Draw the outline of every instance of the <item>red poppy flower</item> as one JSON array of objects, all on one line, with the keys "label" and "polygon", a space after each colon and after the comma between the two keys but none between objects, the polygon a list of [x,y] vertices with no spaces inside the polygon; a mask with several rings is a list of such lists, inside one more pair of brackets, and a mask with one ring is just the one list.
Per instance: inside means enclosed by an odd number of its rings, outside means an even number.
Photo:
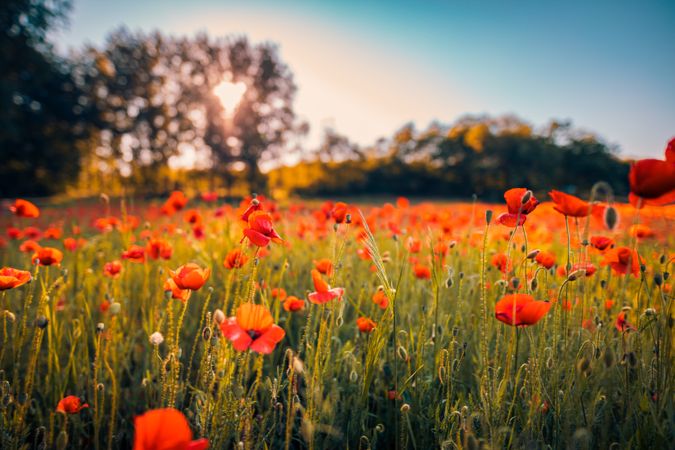
[{"label": "red poppy flower", "polygon": [[272,288],[271,291],[271,297],[277,299],[281,301],[285,300],[287,296],[287,292],[282,288]]},{"label": "red poppy flower", "polygon": [[137,245],[132,245],[122,253],[121,257],[130,261],[137,263],[143,263],[145,260],[145,248]]},{"label": "red poppy flower", "polygon": [[32,227],[26,227],[23,231],[24,236],[29,239],[35,240],[39,240],[42,236],[42,233],[39,228],[30,226]]},{"label": "red poppy flower", "polygon": [[185,303],[190,297],[192,292],[190,289],[182,289],[178,287],[172,278],[168,278],[164,283],[163,288],[164,291],[167,292],[171,291],[173,299],[177,299]]},{"label": "red poppy flower", "polygon": [[33,253],[39,250],[42,247],[36,241],[32,240],[26,240],[19,246],[19,250],[22,252],[27,253]]},{"label": "red poppy flower", "polygon": [[525,188],[513,188],[506,191],[504,195],[508,212],[499,215],[496,222],[509,227],[516,227],[524,224],[526,220],[526,216],[536,208],[539,202],[530,191]]},{"label": "red poppy flower", "polygon": [[204,450],[208,448],[209,444],[207,439],[193,440],[193,435],[187,420],[183,414],[174,408],[162,408],[148,411],[141,415],[134,418],[134,426],[135,430],[133,450]]},{"label": "red poppy flower", "polygon": [[308,297],[310,302],[317,304],[323,304],[336,298],[340,301],[344,293],[344,288],[331,288],[328,284],[322,277],[318,270],[313,269],[311,273],[315,289],[315,292],[310,293]]},{"label": "red poppy flower", "polygon": [[281,238],[276,232],[273,227],[272,219],[269,213],[261,211],[255,211],[248,217],[248,227],[244,229],[244,235],[255,245],[259,247],[265,247],[272,241],[279,243],[283,241]]},{"label": "red poppy flower", "polygon": [[376,323],[370,319],[366,317],[358,317],[356,323],[357,321],[357,326],[360,332],[363,333],[371,333],[376,327]]},{"label": "red poppy flower", "polygon": [[115,261],[108,262],[104,265],[103,270],[103,275],[113,278],[118,278],[123,270],[123,267],[120,261],[114,260]]},{"label": "red poppy flower", "polygon": [[72,252],[76,250],[78,245],[78,241],[74,238],[70,237],[63,239],[63,244],[65,249]]},{"label": "red poppy flower", "polygon": [[59,250],[54,248],[48,247],[42,247],[35,252],[32,257],[32,263],[34,264],[39,260],[39,265],[46,266],[55,265],[59,265],[63,258],[63,253]]},{"label": "red poppy flower", "polygon": [[508,258],[506,254],[502,253],[494,254],[491,259],[491,263],[494,267],[498,268],[499,271],[503,273],[507,273],[511,270],[512,266],[511,262]]},{"label": "red poppy flower", "polygon": [[258,305],[250,303],[245,303],[238,307],[235,317],[231,317],[225,320],[221,325],[221,329],[223,336],[232,342],[234,348],[239,351],[244,351],[249,348],[253,351],[263,354],[268,354],[272,352],[277,344],[285,337],[285,331],[280,327],[274,324],[274,320],[269,310],[262,305]]},{"label": "red poppy flower", "polygon": [[591,245],[598,250],[603,251],[610,247],[614,246],[614,239],[604,236],[592,236],[590,240]]},{"label": "red poppy flower", "polygon": [[203,269],[194,263],[188,263],[188,264],[181,266],[175,271],[169,271],[171,277],[179,289],[184,289],[197,290],[201,288],[209,278],[211,272],[210,268]]},{"label": "red poppy flower", "polygon": [[591,210],[588,202],[586,202],[575,196],[555,190],[551,190],[549,194],[555,204],[554,209],[564,215],[572,217],[584,217],[588,216]]},{"label": "red poppy flower", "polygon": [[525,294],[511,294],[503,297],[499,300],[495,306],[495,317],[502,322],[508,325],[517,326],[527,326],[536,324],[539,320],[547,314],[553,303],[535,300],[532,296]]},{"label": "red poppy flower", "polygon": [[389,301],[389,300],[385,293],[383,288],[379,288],[372,297],[372,301],[376,304],[382,309],[386,309],[388,305]]},{"label": "red poppy flower", "polygon": [[332,216],[336,223],[343,223],[345,219],[348,212],[348,207],[346,203],[342,202],[336,202],[331,212],[331,216]]},{"label": "red poppy flower", "polygon": [[409,237],[407,243],[407,247],[410,253],[418,253],[421,249],[421,241],[412,237]]},{"label": "red poppy flower", "polygon": [[49,227],[44,231],[43,238],[48,239],[60,239],[62,232],[59,228],[53,227]]},{"label": "red poppy flower", "polygon": [[23,231],[18,228],[14,227],[8,227],[7,230],[7,234],[9,238],[14,240],[21,239],[23,235]]},{"label": "red poppy flower", "polygon": [[526,188],[513,188],[505,191],[504,197],[507,204],[507,209],[510,214],[518,214],[518,213],[526,215],[532,212],[536,208],[539,203],[539,201],[530,193],[529,197],[524,203],[523,200],[528,191]]},{"label": "red poppy flower", "polygon": [[421,279],[430,279],[431,277],[431,269],[428,267],[422,264],[416,264],[413,268],[413,272],[416,278]]},{"label": "red poppy flower", "polygon": [[153,239],[149,239],[145,247],[147,255],[151,258],[155,260],[160,258],[166,260],[172,259],[171,258],[173,250],[170,244],[166,240],[159,238],[155,238]]},{"label": "red poppy flower", "polygon": [[85,403],[83,404],[81,399],[76,396],[71,395],[65,397],[58,402],[56,410],[57,412],[65,414],[75,414],[79,413],[82,409],[90,407]]},{"label": "red poppy flower", "polygon": [[325,275],[330,276],[332,275],[333,267],[332,263],[330,259],[324,258],[325,259],[315,260],[313,261],[315,268],[321,273]]},{"label": "red poppy flower", "polygon": [[8,209],[14,214],[19,217],[30,218],[35,218],[39,217],[40,211],[38,207],[34,204],[26,200],[20,199],[16,199],[14,203]]},{"label": "red poppy flower", "polygon": [[173,191],[169,197],[163,205],[161,211],[163,214],[170,215],[184,208],[188,201],[188,200],[184,193],[180,191]]},{"label": "red poppy flower", "polygon": [[241,250],[237,248],[230,251],[226,256],[223,264],[225,268],[229,269],[240,268],[244,266],[248,260],[248,258]]},{"label": "red poppy flower", "polygon": [[536,255],[535,260],[538,264],[547,269],[549,269],[555,265],[556,261],[556,256],[551,252],[545,251],[541,251]]},{"label": "red poppy flower", "polygon": [[193,225],[197,225],[201,223],[202,221],[202,217],[200,213],[196,209],[192,209],[187,211],[184,213],[184,218],[185,222],[186,222]]},{"label": "red poppy flower", "polygon": [[629,231],[631,236],[638,237],[636,238],[643,239],[650,238],[655,236],[654,232],[648,225],[642,224],[637,224],[630,227]]},{"label": "red poppy flower", "polygon": [[640,270],[640,265],[642,261],[640,261],[637,252],[626,247],[619,247],[607,251],[602,262],[602,265],[610,265],[616,274],[626,274],[630,273],[637,277],[638,277]]},{"label": "red poppy flower", "polygon": [[0,271],[0,291],[6,290],[18,287],[28,282],[32,279],[31,273],[27,271],[16,269],[9,267],[3,267]]},{"label": "red poppy flower", "polygon": [[618,314],[615,324],[615,328],[616,327],[618,331],[623,332],[632,330],[636,330],[637,329],[626,320],[626,313],[623,311]]},{"label": "red poppy flower", "polygon": [[[630,167],[629,178],[630,191],[633,197],[638,197],[646,200],[646,203],[657,204],[665,204],[675,200],[675,155],[674,157],[671,143],[669,143],[666,152],[666,160],[648,159],[639,160]],[[630,202],[636,204],[635,198],[632,198]]]},{"label": "red poppy flower", "polygon": [[285,311],[291,312],[295,312],[304,309],[305,304],[304,300],[298,298],[294,296],[288,296],[283,303],[283,307]]}]

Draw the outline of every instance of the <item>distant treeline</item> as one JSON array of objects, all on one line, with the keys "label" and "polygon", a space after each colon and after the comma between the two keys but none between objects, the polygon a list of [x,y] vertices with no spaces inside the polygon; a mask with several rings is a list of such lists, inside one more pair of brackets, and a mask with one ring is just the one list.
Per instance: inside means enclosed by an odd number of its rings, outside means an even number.
[{"label": "distant treeline", "polygon": [[[380,141],[379,145],[363,151],[335,133],[327,132],[325,142],[314,160],[275,170],[269,174],[271,188],[308,196],[324,196],[370,194],[386,194],[467,198],[475,193],[484,199],[498,199],[506,189],[516,186],[526,186],[541,194],[553,188],[586,194],[597,181],[607,181],[618,196],[626,195],[628,191],[627,178],[629,164],[617,158],[607,145],[592,136],[575,130],[567,123],[552,122],[537,134],[529,126],[511,115],[498,118],[480,117],[466,117],[447,127],[436,124],[417,134],[411,125],[405,127],[389,140]],[[335,155],[335,148],[341,152]]]}]

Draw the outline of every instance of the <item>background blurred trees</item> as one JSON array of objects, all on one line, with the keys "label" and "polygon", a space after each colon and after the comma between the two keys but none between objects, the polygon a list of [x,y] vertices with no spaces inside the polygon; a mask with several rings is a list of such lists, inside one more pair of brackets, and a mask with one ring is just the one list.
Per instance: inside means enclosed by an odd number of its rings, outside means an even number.
[{"label": "background blurred trees", "polygon": [[[298,120],[293,104],[297,89],[290,69],[281,59],[276,45],[267,42],[252,44],[243,36],[215,39],[203,34],[187,38],[119,29],[112,31],[101,46],[85,46],[66,58],[57,56],[46,39],[49,29],[63,24],[70,5],[67,1],[7,0],[0,5],[0,47],[4,60],[0,67],[0,144],[3,159],[0,169],[0,191],[4,196],[53,194],[75,189],[78,194],[116,193],[153,194],[165,192],[186,181],[211,190],[222,188],[224,192],[272,190],[275,194],[332,195],[387,194],[466,198],[475,193],[486,199],[497,199],[507,188],[524,185],[541,192],[554,187],[584,193],[599,179],[609,182],[620,195],[626,193],[627,163],[620,161],[603,141],[564,122],[552,122],[538,129],[514,116],[465,116],[448,125],[437,121],[420,132],[411,123],[367,147],[360,147],[334,129],[326,129],[321,144],[315,149],[298,149],[297,138],[307,132],[307,124]],[[302,163],[261,173],[261,165],[272,167],[286,164],[290,153],[301,151]],[[222,87],[241,87],[240,97],[226,104],[217,92]]]},{"label": "background blurred trees", "polygon": [[70,4],[63,0],[38,1],[34,0],[3,0],[0,5],[0,145],[2,160],[0,167],[0,191],[3,196],[28,195],[44,195],[63,191],[68,184],[76,180],[79,172],[83,143],[87,138],[89,109],[81,103],[82,95],[72,76],[72,62],[55,55],[46,38],[48,31],[64,23]]}]

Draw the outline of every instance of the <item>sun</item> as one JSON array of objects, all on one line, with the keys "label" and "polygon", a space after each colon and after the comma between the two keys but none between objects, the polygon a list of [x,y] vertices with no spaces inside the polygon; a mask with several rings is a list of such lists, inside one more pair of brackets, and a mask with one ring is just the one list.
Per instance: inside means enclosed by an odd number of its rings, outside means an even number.
[{"label": "sun", "polygon": [[219,99],[227,115],[232,115],[240,102],[246,90],[246,84],[242,82],[238,82],[234,83],[229,81],[223,81],[214,88],[213,92]]}]

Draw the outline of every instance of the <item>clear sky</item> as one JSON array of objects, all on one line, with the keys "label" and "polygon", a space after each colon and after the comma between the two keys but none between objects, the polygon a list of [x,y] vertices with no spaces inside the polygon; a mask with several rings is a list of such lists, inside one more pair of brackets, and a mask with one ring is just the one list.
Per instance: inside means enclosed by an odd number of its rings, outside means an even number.
[{"label": "clear sky", "polygon": [[465,113],[514,113],[538,126],[552,118],[571,119],[576,126],[598,133],[610,143],[618,145],[622,156],[662,157],[666,141],[675,135],[675,0],[510,1],[506,0],[383,1],[353,0],[323,1],[275,0],[210,1],[138,0],[75,0],[69,27],[53,36],[61,50],[87,43],[101,44],[109,30],[124,24],[132,29],[156,29],[175,34],[191,34],[203,30],[212,35],[247,34],[253,41],[268,40],[279,43],[281,54],[294,73],[299,88],[295,110],[313,126],[307,145],[316,144],[323,126],[329,125],[364,146],[390,134],[408,121],[414,121],[418,128],[425,128],[432,119],[448,123]]}]

